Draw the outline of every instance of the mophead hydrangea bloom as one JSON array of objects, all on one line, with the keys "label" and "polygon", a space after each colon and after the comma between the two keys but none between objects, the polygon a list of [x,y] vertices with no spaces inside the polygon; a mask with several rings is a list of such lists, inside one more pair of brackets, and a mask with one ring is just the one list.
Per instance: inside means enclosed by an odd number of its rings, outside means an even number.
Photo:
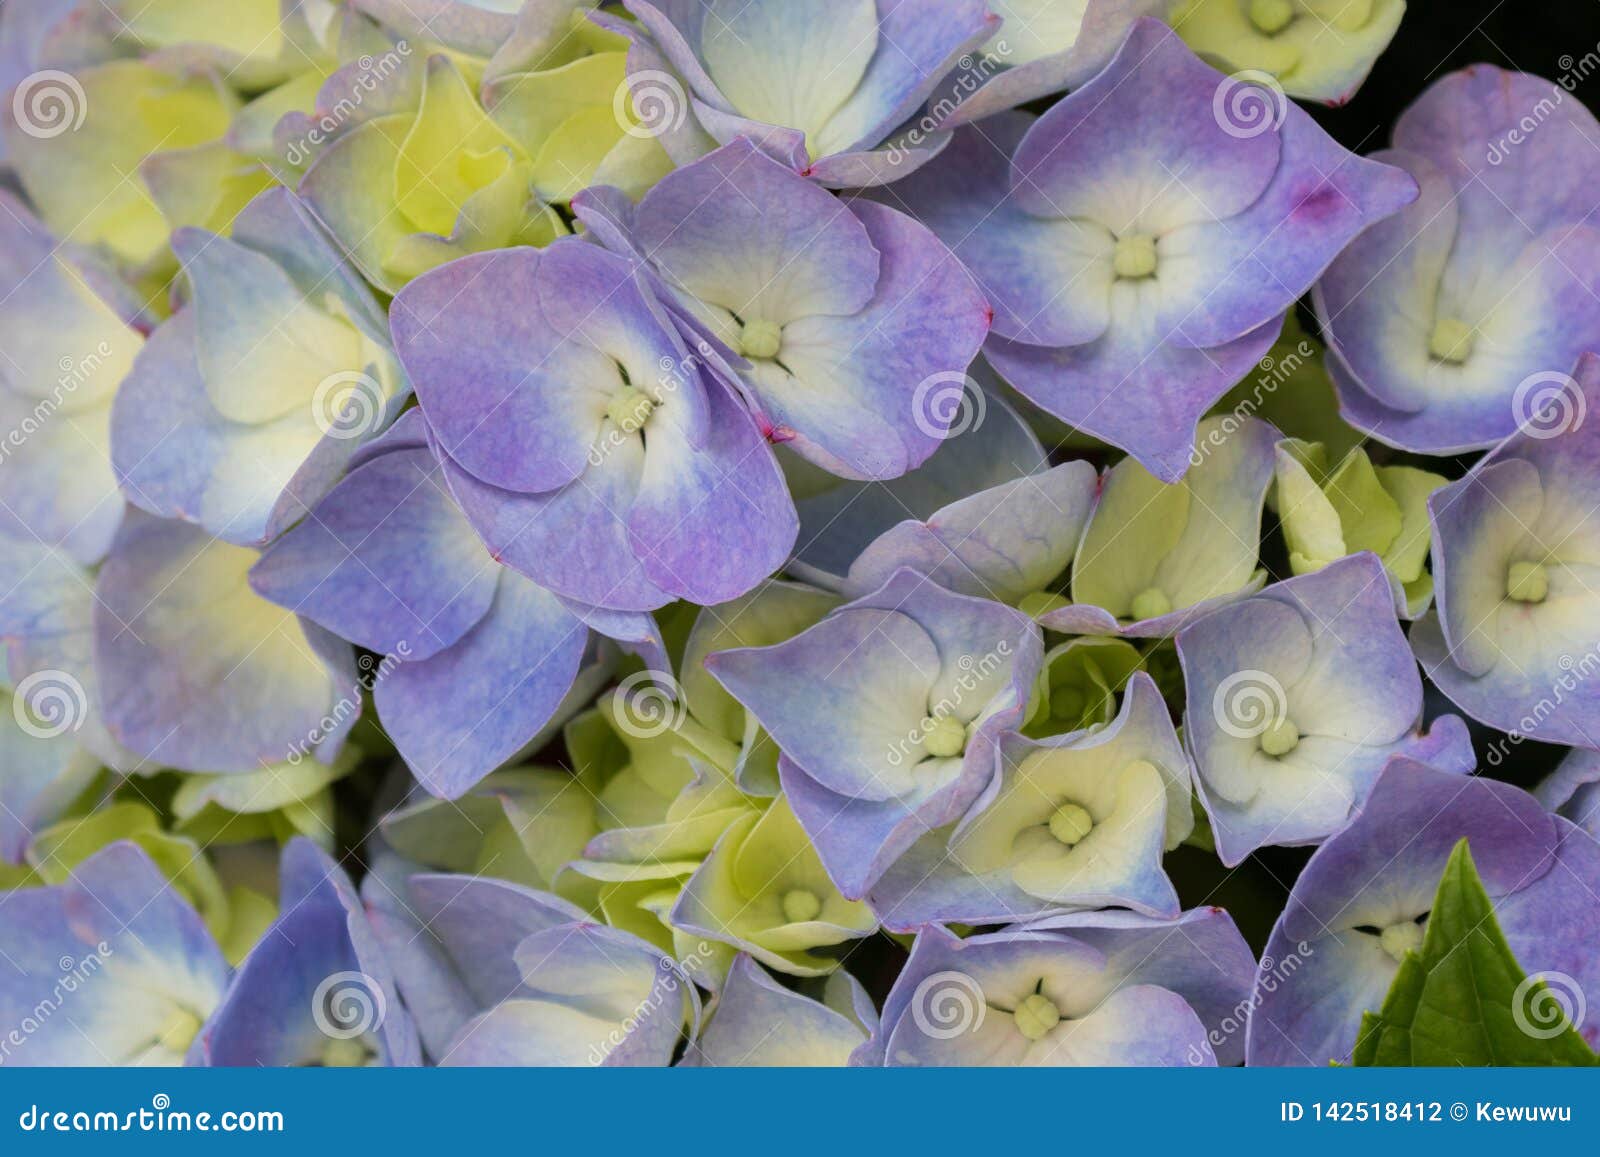
[{"label": "mophead hydrangea bloom", "polygon": [[1001,743],[1001,772],[964,817],[922,838],[875,883],[867,897],[887,927],[909,930],[934,922],[985,925],[1038,918],[1064,910],[1120,907],[1156,916],[1177,917],[1179,900],[1162,867],[1162,854],[1182,841],[1193,827],[1191,772],[1186,754],[1150,675],[1134,673],[1118,716],[1110,724],[1039,740],[1009,737]]},{"label": "mophead hydrangea bloom", "polygon": [[387,427],[411,391],[389,346],[388,324],[370,288],[352,272],[297,198],[280,188],[257,197],[234,219],[231,237],[185,227],[172,235],[189,289],[189,302],[153,332],[112,407],[110,458],[129,501],[155,515],[190,520],[223,540],[251,547],[267,543],[296,521],[339,479],[362,443]]},{"label": "mophead hydrangea bloom", "polygon": [[1437,604],[1435,612],[1418,623],[1411,637],[1419,658],[1439,688],[1468,715],[1524,737],[1585,746],[1594,743],[1593,706],[1600,695],[1590,678],[1600,660],[1593,634],[1600,597],[1591,585],[1596,531],[1591,514],[1600,477],[1600,427],[1589,413],[1600,406],[1600,356],[1586,354],[1571,376],[1559,374],[1535,417],[1483,458],[1463,477],[1430,497]]},{"label": "mophead hydrangea bloom", "polygon": [[[306,518],[271,547],[250,570],[253,590],[387,659],[373,681],[372,695],[387,732],[424,786],[444,797],[457,796],[524,748],[557,712],[579,675],[589,648],[589,626],[558,597],[492,558],[457,505],[432,449],[421,410],[410,410]],[[640,623],[640,638],[651,629]]]},{"label": "mophead hydrangea bloom", "polygon": [[1174,922],[1115,912],[1061,918],[962,939],[938,924],[922,931],[884,1006],[877,1032],[852,1058],[856,1064],[903,1066],[1208,1066],[1238,1055],[1243,1045],[1216,1028],[1247,993],[1254,960],[1230,918],[1218,909],[1189,911]]},{"label": "mophead hydrangea bloom", "polygon": [[[496,557],[547,589],[585,604],[620,610],[650,610],[681,596],[714,604],[744,594],[781,565],[797,534],[793,503],[759,429],[730,387],[705,372],[653,291],[628,261],[574,237],[541,250],[513,249],[465,258],[415,281],[396,299],[392,321],[399,352],[433,431],[450,484],[467,516]],[[469,341],[484,328],[496,336],[489,342]]]},{"label": "mophead hydrangea bloom", "polygon": [[1185,739],[1196,763],[1198,795],[1206,808],[1219,857],[1230,866],[1264,844],[1317,843],[1346,824],[1393,755],[1404,753],[1462,774],[1473,770],[1472,750],[1462,720],[1447,715],[1422,732],[1423,687],[1417,664],[1400,629],[1388,580],[1377,558],[1365,551],[1310,574],[1281,582],[1185,627],[1175,639],[1186,682]]},{"label": "mophead hydrangea bloom", "polygon": [[170,766],[198,772],[247,772],[297,758],[332,762],[361,712],[361,692],[353,649],[319,626],[263,599],[249,586],[249,571],[259,556],[254,551],[209,537],[191,524],[130,512],[95,583],[94,658],[103,718],[112,736],[151,768]]},{"label": "mophead hydrangea bloom", "polygon": [[[1435,79],[1379,60],[1407,5],[1385,0],[0,0],[0,1066],[425,1067],[1167,1066],[1595,1063],[1600,898],[1597,582],[1600,126],[1580,105],[1593,53],[1552,81],[1481,65]],[[1388,121],[1394,148],[1363,158],[1365,127]],[[793,1095],[769,1102],[782,1129],[809,1118]],[[590,1131],[610,1141],[631,1109],[620,1101]],[[681,1142],[686,1112],[643,1124]]]},{"label": "mophead hydrangea bloom", "polygon": [[579,199],[574,209],[600,238],[643,258],[666,286],[666,296],[733,356],[707,355],[709,364],[735,382],[751,403],[765,435],[837,475],[861,479],[893,478],[926,461],[947,434],[960,409],[942,404],[952,387],[958,390],[988,328],[988,308],[969,275],[929,230],[893,209],[865,201],[850,205],[777,163],[743,138],[669,175],[638,202],[605,220],[616,198]]},{"label": "mophead hydrangea bloom", "polygon": [[[283,851],[279,896],[282,913],[241,967],[219,1007],[195,1040],[195,1062],[216,1065],[326,1066],[415,1065],[422,1061],[417,1029],[401,1003],[393,975],[355,889],[342,869],[308,839],[292,840]],[[370,1005],[383,1005],[384,1016],[373,1016]]]},{"label": "mophead hydrangea bloom", "polygon": [[[1035,120],[1014,113],[959,132],[937,160],[894,186],[891,195],[942,236],[976,275],[996,310],[985,356],[1004,379],[1043,410],[1128,452],[1166,482],[1185,473],[1194,423],[1273,345],[1286,310],[1356,235],[1416,198],[1415,183],[1400,170],[1349,155],[1297,107],[1251,89],[1260,118],[1247,124],[1213,108],[1241,83],[1204,65],[1164,24],[1140,19],[1107,68]],[[1126,395],[1136,381],[1141,401],[1132,405]]]},{"label": "mophead hydrangea bloom", "polygon": [[1355,446],[1339,461],[1329,463],[1325,445],[1291,440],[1278,444],[1275,474],[1276,505],[1289,554],[1290,569],[1296,574],[1310,573],[1335,560],[1365,548],[1381,557],[1403,618],[1414,619],[1426,610],[1432,600],[1433,580],[1426,568],[1429,548],[1428,497],[1448,481],[1442,475],[1405,465],[1374,466],[1365,450]]},{"label": "mophead hydrangea bloom", "polygon": [[1600,323],[1595,277],[1597,234],[1592,220],[1594,180],[1600,173],[1589,145],[1600,132],[1594,116],[1559,84],[1489,65],[1476,65],[1437,80],[1395,124],[1392,147],[1374,156],[1413,175],[1421,192],[1413,204],[1354,240],[1326,271],[1314,294],[1344,412],[1352,423],[1388,444],[1435,455],[1491,446],[1538,413],[1553,382],[1594,346]]},{"label": "mophead hydrangea bloom", "polygon": [[1042,652],[1039,630],[1021,614],[1000,604],[951,593],[911,570],[899,570],[876,592],[838,608],[813,627],[774,647],[724,650],[706,658],[707,669],[756,716],[783,753],[778,766],[785,793],[844,893],[859,899],[895,858],[926,831],[955,821],[988,789],[999,772],[1000,738],[1020,727]]},{"label": "mophead hydrangea bloom", "polygon": [[[9,1022],[27,1033],[21,1045],[8,1041],[8,1061],[29,1065],[182,1065],[202,1026],[224,997],[229,981],[228,965],[194,909],[177,894],[144,852],[130,843],[119,841],[82,864],[66,882],[8,893],[0,910],[0,926],[15,964],[0,980],[0,1007]],[[54,1008],[65,996],[73,1000],[72,1016],[37,1015],[41,1003]]]}]

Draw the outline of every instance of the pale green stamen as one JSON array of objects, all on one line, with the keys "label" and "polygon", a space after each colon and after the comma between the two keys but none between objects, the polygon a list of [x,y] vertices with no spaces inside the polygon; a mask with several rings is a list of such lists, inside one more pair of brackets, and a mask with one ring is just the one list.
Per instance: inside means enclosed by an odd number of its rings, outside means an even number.
[{"label": "pale green stamen", "polygon": [[1380,934],[1380,943],[1385,952],[1397,962],[1401,961],[1407,951],[1416,951],[1420,949],[1424,939],[1424,929],[1414,921],[1404,921],[1385,927]]},{"label": "pale green stamen", "polygon": [[1026,997],[1013,1012],[1013,1018],[1019,1032],[1030,1041],[1038,1041],[1054,1029],[1061,1019],[1060,1011],[1050,999],[1042,994],[1034,993]]},{"label": "pale green stamen", "polygon": [[631,433],[642,429],[652,413],[656,403],[650,395],[632,386],[625,385],[613,395],[607,406],[606,417],[623,431]]},{"label": "pale green stamen", "polygon": [[1291,0],[1252,0],[1249,10],[1249,19],[1258,30],[1267,35],[1273,35],[1285,28],[1294,18],[1295,12]]},{"label": "pale green stamen", "polygon": [[966,728],[960,721],[948,715],[926,717],[922,722],[923,745],[929,755],[938,758],[946,758],[961,755],[965,749],[967,738]]},{"label": "pale green stamen", "polygon": [[1453,364],[1464,363],[1473,351],[1475,340],[1475,330],[1456,318],[1446,317],[1438,319],[1430,337],[1429,348],[1430,355],[1436,360]]},{"label": "pale green stamen", "polygon": [[1285,718],[1278,721],[1261,734],[1259,741],[1261,750],[1269,756],[1278,757],[1292,752],[1297,746],[1301,737],[1297,727],[1291,720]]},{"label": "pale green stamen", "polygon": [[334,1068],[357,1067],[365,1066],[373,1054],[360,1038],[339,1038],[331,1040],[324,1046],[321,1059],[324,1067]]},{"label": "pale green stamen", "polygon": [[1157,256],[1154,238],[1143,234],[1128,234],[1117,240],[1113,256],[1113,266],[1117,277],[1124,279],[1141,279],[1153,275],[1157,267]]},{"label": "pale green stamen", "polygon": [[792,889],[784,893],[781,902],[784,918],[787,923],[802,923],[814,920],[822,910],[821,901],[814,893],[806,889]]},{"label": "pale green stamen", "polygon": [[1051,815],[1048,824],[1051,835],[1060,843],[1069,847],[1075,846],[1087,836],[1094,826],[1093,818],[1087,809],[1076,803],[1069,802],[1061,804]]},{"label": "pale green stamen", "polygon": [[739,350],[744,357],[754,359],[771,359],[776,357],[781,347],[782,337],[782,329],[778,324],[760,319],[749,319],[744,322],[738,338]]},{"label": "pale green stamen", "polygon": [[1548,574],[1545,567],[1540,563],[1529,561],[1518,561],[1512,563],[1507,572],[1506,591],[1509,598],[1515,601],[1530,603],[1543,602],[1548,593]]},{"label": "pale green stamen", "polygon": [[201,1020],[191,1012],[182,1008],[174,1008],[169,1014],[157,1034],[157,1043],[163,1048],[175,1053],[185,1052],[201,1028]]}]

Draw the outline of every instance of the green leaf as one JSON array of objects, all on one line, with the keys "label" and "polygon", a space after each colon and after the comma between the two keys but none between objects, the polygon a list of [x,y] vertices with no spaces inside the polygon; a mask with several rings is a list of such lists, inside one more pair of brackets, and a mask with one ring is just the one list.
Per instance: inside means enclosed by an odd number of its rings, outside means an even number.
[{"label": "green leaf", "polygon": [[1495,920],[1490,900],[1478,876],[1465,838],[1454,849],[1439,884],[1420,953],[1407,952],[1379,1013],[1365,1012],[1352,1060],[1356,1066],[1592,1066],[1600,1063],[1568,1020],[1553,1033],[1530,1009],[1547,1010],[1555,999],[1541,980],[1528,980]]}]

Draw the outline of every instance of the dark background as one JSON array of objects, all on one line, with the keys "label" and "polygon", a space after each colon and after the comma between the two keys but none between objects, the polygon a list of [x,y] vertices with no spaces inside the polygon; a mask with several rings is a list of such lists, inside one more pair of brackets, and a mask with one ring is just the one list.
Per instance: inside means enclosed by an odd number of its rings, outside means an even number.
[{"label": "dark background", "polygon": [[[1391,126],[1408,105],[1439,77],[1471,64],[1484,63],[1558,80],[1592,52],[1600,59],[1600,0],[1411,0],[1397,34],[1351,102],[1338,110],[1306,106],[1330,134],[1352,151],[1366,153],[1388,146]],[[1592,111],[1600,111],[1600,69],[1591,58],[1587,76],[1569,91]]]}]

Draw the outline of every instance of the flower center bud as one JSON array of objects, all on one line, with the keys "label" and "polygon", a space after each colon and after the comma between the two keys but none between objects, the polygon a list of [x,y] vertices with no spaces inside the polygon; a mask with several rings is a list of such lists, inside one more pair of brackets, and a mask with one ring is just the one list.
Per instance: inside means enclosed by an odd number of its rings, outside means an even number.
[{"label": "flower center bud", "polygon": [[1472,327],[1455,318],[1445,317],[1437,321],[1430,337],[1429,350],[1432,359],[1452,364],[1460,364],[1466,361],[1473,351],[1475,340],[1475,333]]},{"label": "flower center bud", "polygon": [[652,413],[656,403],[648,393],[630,385],[625,385],[613,395],[607,406],[606,413],[607,418],[625,432],[631,433],[642,429]]},{"label": "flower center bud", "polygon": [[923,744],[930,757],[945,758],[961,755],[965,749],[967,738],[966,728],[960,721],[949,715],[925,717],[922,722]]},{"label": "flower center bud", "polygon": [[782,331],[778,324],[760,319],[751,319],[744,322],[738,339],[739,349],[743,356],[753,359],[770,359],[776,357],[781,347]]},{"label": "flower center bud", "polygon": [[201,1020],[188,1010],[180,1007],[173,1009],[163,1024],[157,1035],[157,1043],[162,1047],[175,1053],[185,1052],[201,1028]]},{"label": "flower center bud", "polygon": [[1403,921],[1385,927],[1380,934],[1380,943],[1385,952],[1397,962],[1401,961],[1407,951],[1415,951],[1420,949],[1424,939],[1423,927],[1415,921]]},{"label": "flower center bud", "polygon": [[1529,603],[1540,603],[1546,599],[1548,592],[1548,575],[1545,567],[1540,563],[1529,561],[1516,561],[1508,568],[1506,584],[1507,597],[1515,601]]},{"label": "flower center bud", "polygon": [[322,1066],[330,1068],[361,1067],[366,1065],[373,1052],[358,1038],[338,1038],[329,1040],[322,1052]]},{"label": "flower center bud", "polygon": [[1075,846],[1088,835],[1095,823],[1089,812],[1079,804],[1068,802],[1062,804],[1051,814],[1048,825],[1051,835],[1060,843],[1069,847]]},{"label": "flower center bud", "polygon": [[1059,1009],[1049,998],[1038,992],[1026,997],[1013,1012],[1013,1018],[1019,1032],[1030,1041],[1038,1041],[1051,1031],[1061,1020]]},{"label": "flower center bud", "polygon": [[1292,752],[1297,746],[1301,737],[1297,727],[1292,720],[1284,718],[1279,720],[1260,735],[1259,742],[1260,749],[1269,756],[1278,757]]},{"label": "flower center bud", "polygon": [[810,890],[799,888],[786,891],[781,899],[781,906],[786,923],[802,923],[812,921],[820,914],[822,906],[818,897]]},{"label": "flower center bud", "polygon": [[1114,272],[1119,279],[1141,279],[1154,275],[1157,265],[1157,256],[1154,238],[1144,234],[1129,234],[1117,239],[1113,257]]},{"label": "flower center bud", "polygon": [[1159,617],[1168,613],[1173,609],[1170,600],[1160,588],[1151,587],[1142,591],[1133,599],[1130,609],[1133,620],[1145,620]]},{"label": "flower center bud", "polygon": [[1291,0],[1252,0],[1249,9],[1249,20],[1261,32],[1270,36],[1280,31],[1293,20],[1295,13]]}]

